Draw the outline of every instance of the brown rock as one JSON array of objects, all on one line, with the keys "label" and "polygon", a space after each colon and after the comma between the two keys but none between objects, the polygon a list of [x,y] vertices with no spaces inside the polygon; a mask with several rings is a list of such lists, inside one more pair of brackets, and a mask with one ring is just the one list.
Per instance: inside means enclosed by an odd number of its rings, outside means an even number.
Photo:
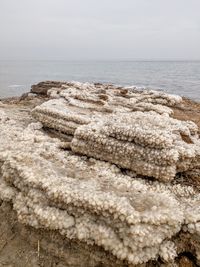
[{"label": "brown rock", "polygon": [[179,260],[178,262],[178,266],[181,267],[194,267],[195,266],[193,262],[188,258],[186,256],[182,256]]},{"label": "brown rock", "polygon": [[65,84],[64,82],[50,81],[44,81],[46,82],[41,82],[35,85],[32,85],[31,88],[31,92],[33,93],[45,95],[47,94],[47,91],[53,87],[59,88],[64,84]]}]

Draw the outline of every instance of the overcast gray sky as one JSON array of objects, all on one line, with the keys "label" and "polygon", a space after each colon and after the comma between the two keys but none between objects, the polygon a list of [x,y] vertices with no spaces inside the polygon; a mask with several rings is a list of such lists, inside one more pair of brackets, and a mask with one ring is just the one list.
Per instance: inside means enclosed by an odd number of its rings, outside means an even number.
[{"label": "overcast gray sky", "polygon": [[67,59],[71,60],[88,59],[129,59],[200,59],[200,0],[0,0],[0,59]]}]

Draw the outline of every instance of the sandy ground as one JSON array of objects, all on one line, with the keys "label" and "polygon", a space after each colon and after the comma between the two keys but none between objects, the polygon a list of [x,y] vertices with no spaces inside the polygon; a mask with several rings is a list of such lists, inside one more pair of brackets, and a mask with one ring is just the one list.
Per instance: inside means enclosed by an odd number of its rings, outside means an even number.
[{"label": "sandy ground", "polygon": [[96,246],[95,253],[93,253],[93,248],[79,242],[67,242],[64,237],[53,231],[37,230],[18,223],[17,217],[10,204],[3,202],[0,205],[0,267],[4,266],[7,267],[127,267],[127,265],[117,261],[112,255],[108,254],[103,250],[97,247]]},{"label": "sandy ground", "polygon": [[198,126],[200,130],[200,104],[199,102],[195,102],[189,99],[185,98],[184,98],[183,102],[180,106],[176,107],[173,108],[174,112],[174,116],[172,117],[182,120],[190,120],[194,122],[198,125]]}]

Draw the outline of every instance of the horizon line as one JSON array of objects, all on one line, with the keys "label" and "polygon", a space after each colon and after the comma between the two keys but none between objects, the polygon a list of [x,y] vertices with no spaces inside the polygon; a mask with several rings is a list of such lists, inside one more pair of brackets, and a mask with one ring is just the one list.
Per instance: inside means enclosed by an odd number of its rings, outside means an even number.
[{"label": "horizon line", "polygon": [[86,61],[121,61],[126,61],[145,62],[154,62],[152,61],[159,62],[175,62],[173,61],[180,62],[188,62],[186,61],[193,62],[191,61],[196,62],[200,61],[200,59],[161,59],[147,59],[143,58],[139,59],[128,59],[124,58],[114,59],[1,59],[0,57],[0,61],[67,61],[71,62]]}]

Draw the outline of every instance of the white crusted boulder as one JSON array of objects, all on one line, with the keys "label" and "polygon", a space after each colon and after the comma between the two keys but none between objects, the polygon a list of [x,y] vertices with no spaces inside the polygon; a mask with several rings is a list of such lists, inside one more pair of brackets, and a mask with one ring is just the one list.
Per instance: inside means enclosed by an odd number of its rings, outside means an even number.
[{"label": "white crusted boulder", "polygon": [[[154,113],[149,113],[135,112],[127,116],[126,114],[110,117],[104,120],[79,127],[76,131],[72,142],[71,147],[74,152],[89,156],[114,163],[124,168],[134,171],[138,174],[154,177],[163,181],[170,181],[175,177],[176,173],[186,171],[195,168],[199,165],[200,155],[199,156],[200,144],[198,137],[198,128],[193,122],[184,122]],[[185,141],[186,137],[189,143]]]}]

